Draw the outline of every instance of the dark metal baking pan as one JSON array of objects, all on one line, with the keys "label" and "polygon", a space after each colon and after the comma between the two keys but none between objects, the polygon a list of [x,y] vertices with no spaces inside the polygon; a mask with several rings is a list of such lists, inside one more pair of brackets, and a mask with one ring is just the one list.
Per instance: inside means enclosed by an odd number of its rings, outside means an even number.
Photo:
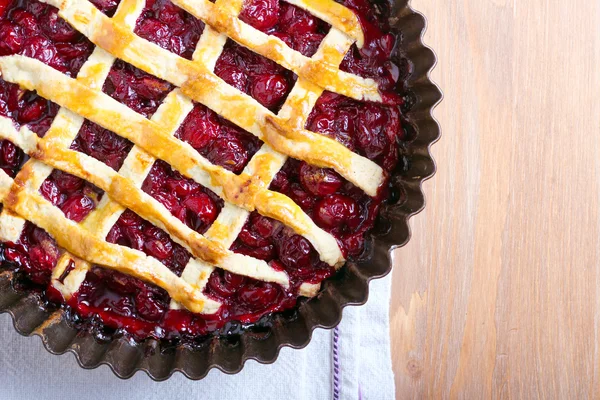
[{"label": "dark metal baking pan", "polygon": [[429,80],[429,74],[436,62],[435,54],[421,42],[426,25],[425,18],[410,7],[407,0],[396,0],[392,13],[391,25],[400,35],[402,40],[396,52],[395,59],[406,73],[404,77],[405,116],[404,125],[410,138],[402,149],[402,160],[392,179],[392,198],[382,209],[375,227],[368,237],[366,254],[360,261],[348,262],[336,276],[326,281],[318,296],[301,304],[293,315],[282,314],[273,316],[269,325],[259,331],[247,330],[235,335],[210,337],[201,345],[191,347],[187,345],[170,346],[152,339],[137,343],[124,337],[100,341],[89,332],[72,328],[63,310],[50,311],[41,304],[38,295],[21,293],[12,287],[12,272],[1,272],[0,277],[0,312],[7,312],[13,317],[15,329],[25,336],[38,335],[45,346],[53,354],[74,353],[82,368],[95,368],[104,364],[109,366],[118,377],[127,378],[139,371],[144,371],[154,380],[166,380],[177,370],[192,379],[202,379],[213,367],[232,374],[240,371],[247,359],[254,359],[262,363],[271,363],[276,360],[281,348],[285,346],[300,348],[309,344],[314,328],[333,328],[341,321],[343,306],[364,304],[368,296],[369,280],[387,275],[391,269],[391,251],[409,241],[410,235],[408,219],[423,209],[425,201],[420,185],[435,173],[435,165],[428,149],[440,136],[439,126],[430,113],[442,98],[440,90]]}]

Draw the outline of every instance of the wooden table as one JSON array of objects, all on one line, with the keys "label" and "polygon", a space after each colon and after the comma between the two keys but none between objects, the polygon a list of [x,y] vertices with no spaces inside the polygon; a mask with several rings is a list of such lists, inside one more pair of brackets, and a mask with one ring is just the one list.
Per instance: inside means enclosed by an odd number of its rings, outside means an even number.
[{"label": "wooden table", "polygon": [[428,202],[425,211],[412,220],[413,237],[407,246],[397,251],[394,272],[391,331],[398,398],[592,398],[600,395],[600,182],[600,0],[471,0],[449,1],[413,0],[413,7],[427,15],[430,25],[424,41],[436,51],[440,62],[432,76],[446,94],[435,114],[442,126],[443,138],[432,150],[438,164],[438,175],[424,185]]}]

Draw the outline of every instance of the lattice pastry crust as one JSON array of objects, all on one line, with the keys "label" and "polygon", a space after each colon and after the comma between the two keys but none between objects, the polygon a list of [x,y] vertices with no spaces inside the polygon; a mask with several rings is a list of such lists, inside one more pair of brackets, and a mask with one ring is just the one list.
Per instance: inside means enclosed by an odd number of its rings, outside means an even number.
[{"label": "lattice pastry crust", "polygon": [[[286,0],[331,24],[332,28],[313,57],[309,58],[292,49],[276,37],[265,34],[238,19],[243,0],[175,0],[171,1],[207,24],[190,62],[134,34],[133,28],[145,5],[145,0],[123,0],[113,18],[106,17],[87,0],[41,0],[58,8],[60,16],[97,46],[75,80],[37,60],[21,56],[0,56],[0,72],[3,79],[37,93],[62,107],[43,139],[24,126],[18,131],[9,118],[0,117],[0,139],[9,140],[27,153],[31,158],[13,180],[0,169],[0,201],[4,206],[0,219],[0,240],[17,241],[26,219],[46,230],[64,251],[53,273],[52,283],[67,299],[78,290],[92,264],[116,270],[155,284],[170,293],[173,308],[184,307],[195,313],[214,314],[221,305],[202,294],[209,276],[216,267],[238,274],[288,287],[290,282],[286,273],[258,259],[229,251],[252,210],[279,221],[310,241],[324,262],[339,269],[345,261],[336,239],[314,223],[302,209],[287,196],[267,189],[289,156],[320,167],[332,168],[371,196],[375,196],[385,179],[385,172],[372,161],[351,151],[336,141],[303,128],[322,91],[327,90],[359,100],[382,101],[376,82],[340,70],[338,66],[352,45],[362,46],[364,39],[361,27],[353,12],[332,0]],[[265,143],[239,176],[211,163],[188,144],[173,136],[193,107],[193,101],[203,104],[221,116],[256,136]],[[212,72],[228,38],[298,74],[298,80],[278,114],[274,114],[251,97],[224,82]],[[140,189],[156,159],[166,161],[175,170],[211,190],[226,202],[218,217],[204,235],[195,232],[174,216],[159,202]],[[180,278],[156,259],[136,250],[105,242],[107,233],[127,207],[163,230],[193,255]],[[103,84],[117,57],[176,86],[150,120],[101,92]],[[91,182],[107,194],[80,225],[67,219],[62,212],[39,194],[38,189],[53,169],[58,169]],[[69,148],[85,118],[133,142],[134,146],[118,172],[99,161]],[[303,283],[298,295],[313,296],[319,291],[320,284]],[[61,283],[59,279],[72,260],[76,266]]]}]

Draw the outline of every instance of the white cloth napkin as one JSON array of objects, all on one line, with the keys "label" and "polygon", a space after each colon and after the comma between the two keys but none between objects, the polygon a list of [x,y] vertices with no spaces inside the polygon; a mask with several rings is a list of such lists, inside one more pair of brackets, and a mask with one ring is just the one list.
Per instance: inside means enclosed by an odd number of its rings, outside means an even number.
[{"label": "white cloth napkin", "polygon": [[25,338],[16,333],[9,315],[0,315],[0,399],[12,400],[29,399],[91,400],[98,399],[142,399],[146,400],[197,399],[276,399],[294,400],[307,399],[368,399],[385,400],[395,398],[394,380],[391,364],[389,327],[389,306],[391,281],[389,276],[384,279],[372,281],[369,301],[366,306],[345,308],[341,325],[335,330],[316,329],[310,344],[303,350],[284,348],[273,365],[262,365],[249,360],[240,374],[230,376],[213,369],[203,381],[191,381],[179,374],[164,382],[156,383],[143,373],[138,373],[129,380],[120,380],[105,366],[92,370],[84,370],[77,365],[73,355],[54,356],[45,351],[39,338]]}]

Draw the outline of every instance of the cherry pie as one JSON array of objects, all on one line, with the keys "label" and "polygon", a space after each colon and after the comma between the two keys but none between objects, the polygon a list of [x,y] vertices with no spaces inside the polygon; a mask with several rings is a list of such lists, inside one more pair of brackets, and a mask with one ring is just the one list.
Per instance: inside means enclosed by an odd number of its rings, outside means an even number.
[{"label": "cherry pie", "polygon": [[248,326],[277,312],[296,308],[300,298],[317,296],[322,282],[342,267],[347,259],[360,257],[365,248],[365,234],[372,228],[382,203],[388,198],[389,175],[398,163],[399,145],[404,137],[398,67],[390,60],[397,38],[387,31],[389,4],[384,0],[61,0],[0,0],[0,260],[4,269],[14,271],[16,285],[23,290],[35,290],[47,303],[64,307],[79,326],[119,331],[137,339],[197,337],[218,331],[233,321]]}]

